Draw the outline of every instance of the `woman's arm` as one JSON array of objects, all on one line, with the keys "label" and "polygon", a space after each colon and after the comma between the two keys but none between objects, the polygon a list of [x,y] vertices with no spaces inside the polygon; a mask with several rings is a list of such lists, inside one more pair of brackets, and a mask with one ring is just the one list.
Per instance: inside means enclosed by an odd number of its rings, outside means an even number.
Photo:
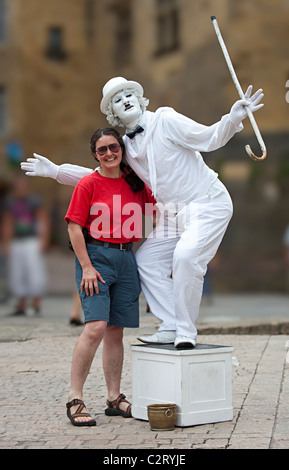
[{"label": "woman's arm", "polygon": [[3,254],[5,255],[5,256],[9,254],[11,241],[13,237],[13,218],[12,214],[7,211],[3,214],[2,222],[1,237]]},{"label": "woman's arm", "polygon": [[46,211],[43,207],[39,207],[41,208],[38,208],[35,215],[36,215],[37,222],[38,228],[38,235],[40,242],[41,249],[42,251],[46,251],[48,249],[50,240],[50,221],[48,215]]},{"label": "woman's arm", "polygon": [[92,265],[91,261],[87,252],[85,240],[82,231],[82,226],[70,220],[69,219],[68,230],[69,236],[75,253],[77,257],[82,268],[82,279],[80,287],[82,292],[84,288],[86,295],[94,296],[94,289],[97,295],[99,291],[97,279],[103,283],[105,282],[100,274]]}]

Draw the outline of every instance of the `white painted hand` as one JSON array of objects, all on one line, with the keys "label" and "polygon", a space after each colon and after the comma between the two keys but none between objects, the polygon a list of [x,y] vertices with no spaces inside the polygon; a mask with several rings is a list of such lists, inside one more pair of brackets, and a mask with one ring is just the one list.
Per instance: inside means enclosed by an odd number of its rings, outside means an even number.
[{"label": "white painted hand", "polygon": [[26,172],[26,175],[33,176],[49,177],[55,179],[56,179],[58,172],[59,166],[55,164],[45,157],[34,153],[34,158],[28,158],[26,162],[21,162],[20,166],[22,170]]},{"label": "white painted hand", "polygon": [[245,106],[248,106],[251,111],[254,112],[258,110],[264,106],[264,104],[260,102],[264,96],[263,90],[260,89],[251,96],[252,90],[254,86],[250,85],[247,90],[245,94],[245,99],[239,100],[232,106],[230,113],[230,119],[235,125],[239,125],[247,116],[247,114]]}]

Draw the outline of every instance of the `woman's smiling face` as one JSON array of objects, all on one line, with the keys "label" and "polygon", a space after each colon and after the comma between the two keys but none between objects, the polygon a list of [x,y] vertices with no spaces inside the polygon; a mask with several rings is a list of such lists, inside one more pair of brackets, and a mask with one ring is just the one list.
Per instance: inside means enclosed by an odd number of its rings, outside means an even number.
[{"label": "woman's smiling face", "polygon": [[[122,160],[122,150],[117,140],[114,136],[108,135],[104,135],[97,140],[95,145],[96,155],[97,160],[100,162],[103,172],[109,171],[109,172],[117,170]],[[98,150],[101,154],[105,151],[104,155],[99,155]]]}]

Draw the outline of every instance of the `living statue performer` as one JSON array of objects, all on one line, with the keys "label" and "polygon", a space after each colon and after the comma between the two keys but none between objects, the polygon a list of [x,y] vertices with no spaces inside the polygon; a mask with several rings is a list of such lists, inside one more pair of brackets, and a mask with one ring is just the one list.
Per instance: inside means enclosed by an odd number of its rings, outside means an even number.
[{"label": "living statue performer", "polygon": [[[176,348],[195,347],[197,340],[197,330],[196,326],[202,294],[203,280],[208,264],[215,254],[220,244],[232,215],[232,203],[228,192],[214,171],[206,165],[200,152],[209,152],[221,148],[238,132],[243,129],[242,121],[247,117],[245,105],[254,112],[264,105],[260,103],[264,95],[261,88],[251,96],[253,86],[249,86],[244,99],[236,101],[229,113],[223,116],[219,122],[209,126],[202,125],[168,107],[162,107],[151,113],[146,109],[149,102],[144,96],[143,88],[139,83],[120,77],[114,77],[105,84],[100,108],[111,125],[125,127],[126,162],[151,189],[158,203],[161,215],[158,224],[136,253],[136,257],[143,292],[152,312],[161,322],[158,332],[148,337],[138,337],[141,342],[152,344],[168,344],[173,343]],[[29,158],[21,164],[22,169],[27,171],[27,175],[52,177],[62,184],[75,185],[85,175],[90,174],[93,170],[70,164],[56,165],[43,156],[34,154],[35,158]]]}]

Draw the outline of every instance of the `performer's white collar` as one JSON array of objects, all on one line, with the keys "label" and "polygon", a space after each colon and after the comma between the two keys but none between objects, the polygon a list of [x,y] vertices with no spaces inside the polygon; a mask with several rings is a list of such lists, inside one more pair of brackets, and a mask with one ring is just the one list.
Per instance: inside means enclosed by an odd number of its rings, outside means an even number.
[{"label": "performer's white collar", "polygon": [[145,131],[146,129],[146,116],[145,118],[146,111],[144,111],[141,116],[139,120],[135,125],[133,129],[127,128],[126,127],[126,132],[130,132],[135,130],[134,129],[138,126],[144,127],[143,128]]}]

